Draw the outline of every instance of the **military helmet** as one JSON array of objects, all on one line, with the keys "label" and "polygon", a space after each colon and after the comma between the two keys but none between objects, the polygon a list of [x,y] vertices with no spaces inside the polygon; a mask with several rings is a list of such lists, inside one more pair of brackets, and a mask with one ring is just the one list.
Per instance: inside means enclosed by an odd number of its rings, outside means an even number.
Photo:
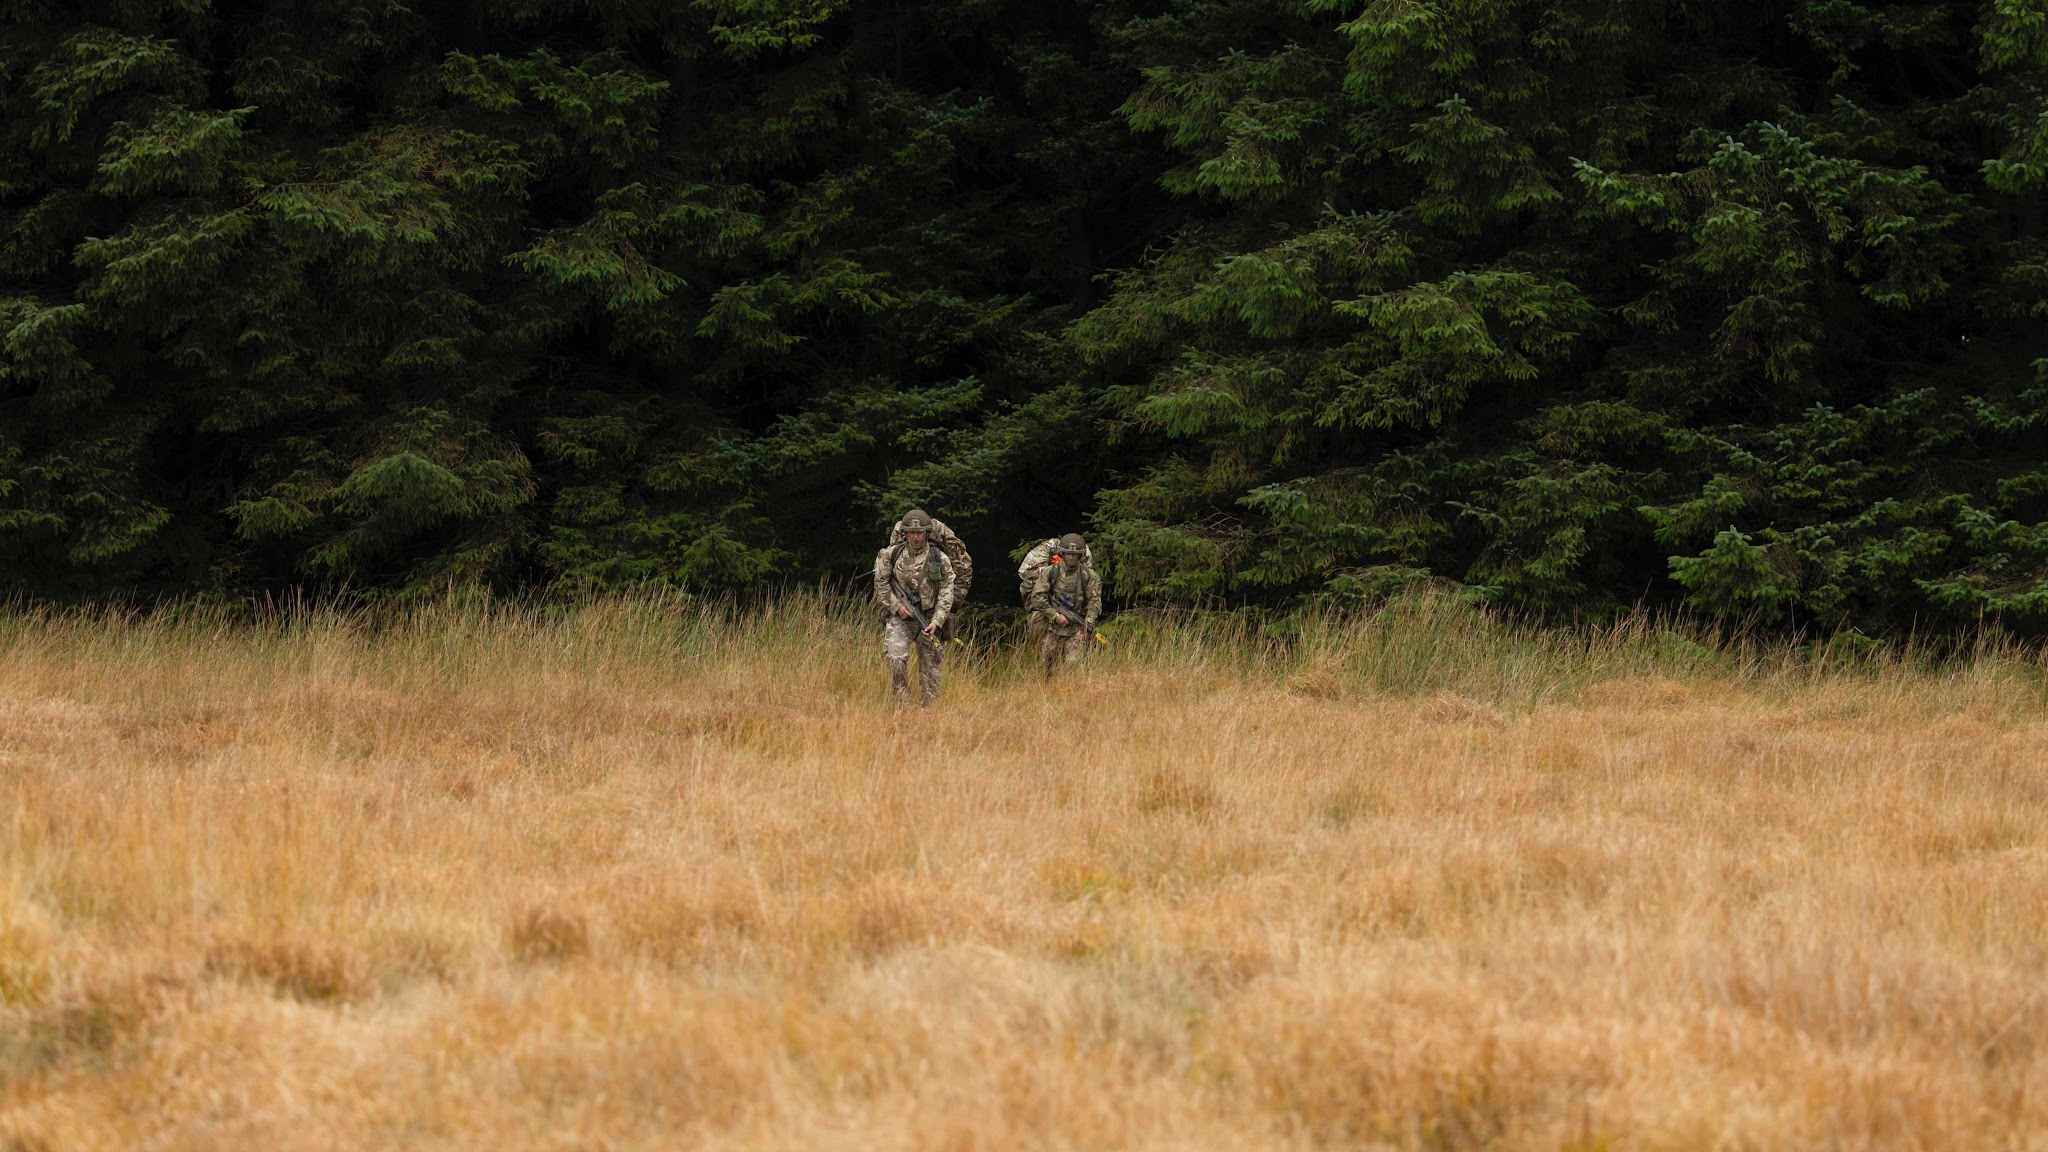
[{"label": "military helmet", "polygon": [[1057,549],[1060,553],[1065,554],[1079,555],[1085,552],[1086,546],[1084,538],[1079,533],[1067,533],[1058,539]]},{"label": "military helmet", "polygon": [[932,519],[921,509],[913,508],[905,513],[901,520],[901,529],[906,532],[930,532],[932,525]]}]

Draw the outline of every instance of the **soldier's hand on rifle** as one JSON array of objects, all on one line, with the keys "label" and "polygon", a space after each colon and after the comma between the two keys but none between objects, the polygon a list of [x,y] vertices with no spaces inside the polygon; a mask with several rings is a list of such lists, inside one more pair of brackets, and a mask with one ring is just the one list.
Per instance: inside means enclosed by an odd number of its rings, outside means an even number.
[{"label": "soldier's hand on rifle", "polygon": [[1055,624],[1060,627],[1066,627],[1070,622],[1067,616],[1056,612],[1054,615]]},{"label": "soldier's hand on rifle", "polygon": [[929,637],[935,635],[936,626],[936,622],[925,625],[921,633]]},{"label": "soldier's hand on rifle", "polygon": [[907,619],[913,618],[913,612],[906,606],[899,604],[895,609],[897,614],[900,618]]}]

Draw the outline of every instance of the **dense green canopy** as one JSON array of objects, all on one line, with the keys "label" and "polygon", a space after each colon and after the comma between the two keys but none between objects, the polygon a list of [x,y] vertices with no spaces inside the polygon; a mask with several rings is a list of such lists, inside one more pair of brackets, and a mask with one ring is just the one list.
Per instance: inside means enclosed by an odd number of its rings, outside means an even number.
[{"label": "dense green canopy", "polygon": [[1029,539],[1084,524],[1120,598],[1271,604],[1373,596],[1422,578],[1453,579],[1520,609],[1595,613],[1644,601],[1797,626],[2048,628],[2048,239],[2048,0],[1869,4],[1838,0],[322,0],[12,0],[0,15],[0,582],[46,597],[344,587],[385,595],[473,582],[574,593],[653,581],[709,591],[857,571],[895,513],[915,502],[949,520],[989,561]]}]

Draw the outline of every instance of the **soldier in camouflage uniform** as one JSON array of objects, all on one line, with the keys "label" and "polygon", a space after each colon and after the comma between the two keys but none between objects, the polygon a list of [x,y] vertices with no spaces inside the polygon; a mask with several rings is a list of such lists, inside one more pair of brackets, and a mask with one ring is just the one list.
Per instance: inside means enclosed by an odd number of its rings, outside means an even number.
[{"label": "soldier in camouflage uniform", "polygon": [[[1032,591],[1036,575],[1051,563],[1052,558],[1059,550],[1060,538],[1054,537],[1035,545],[1024,557],[1018,568],[1020,604],[1028,610],[1031,606]],[[1039,642],[1043,636],[1042,620],[1035,612],[1027,615],[1027,642]],[[1083,544],[1083,561],[1092,568],[1092,550]]]},{"label": "soldier in camouflage uniform", "polygon": [[[927,537],[928,542],[938,547],[952,561],[955,581],[952,596],[947,606],[947,622],[938,633],[941,640],[950,639],[954,628],[957,624],[961,608],[968,596],[973,576],[973,564],[971,556],[962,539],[941,521],[931,517]],[[907,537],[903,521],[899,520],[891,531],[890,544],[903,543]]]},{"label": "soldier in camouflage uniform", "polygon": [[878,550],[874,570],[874,599],[884,618],[883,648],[896,702],[900,705],[909,701],[908,665],[912,649],[917,650],[920,704],[928,704],[940,693],[942,652],[939,635],[948,620],[955,591],[955,569],[945,552],[927,542],[932,521],[922,510],[912,509],[900,520],[904,540]]},{"label": "soldier in camouflage uniform", "polygon": [[1032,617],[1042,628],[1041,652],[1046,676],[1051,677],[1061,666],[1076,663],[1085,654],[1101,612],[1101,581],[1093,568],[1085,542],[1079,534],[1069,533],[1059,539],[1049,561],[1034,573],[1029,602]]}]

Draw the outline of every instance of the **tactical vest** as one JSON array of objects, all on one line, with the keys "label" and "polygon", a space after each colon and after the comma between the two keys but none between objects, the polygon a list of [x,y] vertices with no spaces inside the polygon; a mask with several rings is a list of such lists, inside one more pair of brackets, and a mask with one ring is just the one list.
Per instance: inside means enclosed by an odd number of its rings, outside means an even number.
[{"label": "tactical vest", "polygon": [[[936,585],[943,581],[943,569],[939,557],[940,549],[927,544],[926,571],[927,579]],[[888,556],[887,566],[893,577],[896,563],[907,544],[900,542],[893,545]]]}]

